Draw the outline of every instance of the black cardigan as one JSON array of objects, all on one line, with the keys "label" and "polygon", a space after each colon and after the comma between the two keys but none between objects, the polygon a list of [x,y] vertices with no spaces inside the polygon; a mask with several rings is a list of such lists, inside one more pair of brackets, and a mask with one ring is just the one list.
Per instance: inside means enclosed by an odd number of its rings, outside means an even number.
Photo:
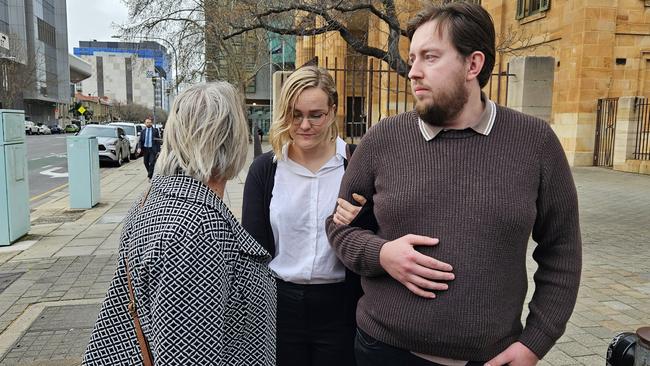
[{"label": "black cardigan", "polygon": [[[275,255],[275,244],[270,219],[270,207],[277,163],[273,161],[274,153],[270,151],[259,156],[254,160],[249,168],[244,188],[242,212],[242,226],[274,257]],[[350,301],[346,310],[350,321],[354,322],[357,301],[363,293],[361,288],[359,276],[346,268],[346,287]],[[364,228],[376,232],[377,226],[375,218],[372,212],[372,207],[366,205],[350,225]],[[348,145],[348,153],[351,157],[357,145]],[[344,168],[347,168],[347,156],[344,161]]]}]

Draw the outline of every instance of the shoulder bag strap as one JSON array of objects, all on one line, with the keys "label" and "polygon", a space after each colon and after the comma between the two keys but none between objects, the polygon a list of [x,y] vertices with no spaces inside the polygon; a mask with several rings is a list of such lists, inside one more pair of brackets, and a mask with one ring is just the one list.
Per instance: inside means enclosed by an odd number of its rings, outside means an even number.
[{"label": "shoulder bag strap", "polygon": [[350,159],[355,150],[357,145],[355,144],[346,144],[346,158],[344,161],[344,169],[347,169],[347,166]]},{"label": "shoulder bag strap", "polygon": [[[153,360],[147,339],[146,338],[142,329],[138,314],[136,308],[136,302],[132,284],[130,270],[128,262],[128,255],[125,255],[125,267],[127,279],[127,284],[129,295],[128,311],[133,319],[138,343],[140,348],[144,366],[154,366]],[[149,186],[140,204],[140,208],[142,208],[150,192],[151,186]]]}]

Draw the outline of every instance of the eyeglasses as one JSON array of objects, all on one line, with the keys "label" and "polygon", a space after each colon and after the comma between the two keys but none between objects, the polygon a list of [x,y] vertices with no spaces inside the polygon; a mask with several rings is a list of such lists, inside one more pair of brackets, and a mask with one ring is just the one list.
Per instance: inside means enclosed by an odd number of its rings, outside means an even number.
[{"label": "eyeglasses", "polygon": [[295,125],[300,125],[305,118],[312,126],[318,126],[324,123],[329,112],[316,112],[307,116],[303,116],[298,114],[294,114],[292,118],[292,123]]}]

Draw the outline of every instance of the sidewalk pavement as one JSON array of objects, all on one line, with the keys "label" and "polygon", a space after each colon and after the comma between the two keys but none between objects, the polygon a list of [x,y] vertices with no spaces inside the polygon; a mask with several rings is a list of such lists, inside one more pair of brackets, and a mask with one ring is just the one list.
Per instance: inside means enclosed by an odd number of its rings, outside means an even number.
[{"label": "sidewalk pavement", "polygon": [[[139,196],[148,184],[144,167],[140,159],[118,168],[111,169],[101,178],[101,203],[89,210],[69,210],[67,191],[56,192],[47,203],[36,208],[31,214],[32,227],[28,235],[10,247],[0,247],[0,365],[79,365],[100,305],[114,272],[122,220],[135,199]],[[617,332],[634,330],[639,326],[650,325],[650,213],[650,176],[637,175],[598,168],[575,168],[574,175],[580,196],[581,222],[584,247],[583,279],[577,305],[565,334],[540,365],[605,365],[604,358],[609,341]],[[244,183],[253,148],[250,144],[248,162],[243,172],[227,184],[224,200],[236,216],[240,217]],[[531,277],[536,265],[530,258],[528,267]],[[529,297],[534,287],[531,279]],[[270,148],[265,143],[264,152]]]}]

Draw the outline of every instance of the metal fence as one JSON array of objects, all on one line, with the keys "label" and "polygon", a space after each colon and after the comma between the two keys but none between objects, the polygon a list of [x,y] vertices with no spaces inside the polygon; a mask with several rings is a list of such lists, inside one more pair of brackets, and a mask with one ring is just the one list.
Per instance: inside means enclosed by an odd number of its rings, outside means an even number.
[{"label": "metal fence", "polygon": [[635,142],[634,159],[641,160],[650,160],[650,102],[646,99],[639,99],[636,104],[637,116],[637,126]]},{"label": "metal fence", "polygon": [[593,165],[598,166],[613,167],[614,140],[615,136],[617,110],[618,104],[618,98],[604,98],[598,100],[597,114],[596,119],[596,130],[594,150]]},{"label": "metal fence", "polygon": [[[344,63],[337,58],[330,59],[326,57],[320,65],[331,73],[339,89],[339,101],[342,105],[345,117],[343,135],[352,139],[362,137],[367,129],[385,117],[408,111],[414,108],[414,102],[411,92],[409,79],[401,76],[395,71],[379,60],[362,56],[347,56]],[[489,98],[498,104],[507,105],[508,81],[511,75],[508,67],[505,72],[492,74],[492,77],[484,89]]]},{"label": "metal fence", "polygon": [[368,128],[390,114],[396,114],[413,109],[413,102],[410,91],[408,79],[400,77],[397,72],[389,68],[381,61],[360,56],[349,56],[343,64],[338,58],[331,59],[326,57],[322,66],[331,73],[339,89],[339,100],[342,104],[345,116],[344,123],[344,135],[352,139],[363,136]]}]

